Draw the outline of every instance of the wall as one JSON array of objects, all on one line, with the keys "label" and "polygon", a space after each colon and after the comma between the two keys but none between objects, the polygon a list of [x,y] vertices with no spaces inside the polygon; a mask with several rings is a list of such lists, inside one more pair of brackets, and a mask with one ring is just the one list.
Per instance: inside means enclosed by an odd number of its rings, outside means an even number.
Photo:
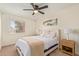
[{"label": "wall", "polygon": [[[79,23],[79,5],[76,5],[72,6],[68,8],[61,11],[57,14],[56,15],[55,17],[58,17],[59,21],[59,28],[63,29],[67,29],[78,30],[79,32],[79,25],[78,27]],[[75,35],[71,35],[70,38],[76,42],[76,49],[75,50],[78,55],[79,53],[79,36],[78,38],[79,34]]]},{"label": "wall", "polygon": [[0,14],[0,50],[1,48],[1,12]]},{"label": "wall", "polygon": [[[64,29],[71,29],[76,30],[74,29],[79,30],[79,5],[74,5],[67,8],[64,8],[64,9],[55,14],[53,14],[55,15],[49,18],[42,18],[41,20],[37,21],[38,25],[37,28],[40,27],[40,28],[44,26],[42,24],[43,20],[45,20],[49,19],[53,18],[51,19],[58,18],[58,25],[56,27],[54,26],[50,27],[52,28],[58,28],[63,30]],[[72,38],[76,43],[76,53],[79,54],[79,41],[78,34],[76,38],[73,34]],[[46,15],[46,17],[47,17],[47,16]],[[74,37],[74,38],[73,39],[73,37]]]},{"label": "wall", "polygon": [[[23,36],[27,36],[36,34],[35,33],[35,21],[30,19],[23,18],[19,16],[17,16],[10,14],[6,13],[2,13],[2,19],[1,17],[2,22],[1,20],[2,25],[1,23],[2,27],[2,46],[3,46],[15,43],[15,42],[17,39],[18,38],[22,37]],[[23,21],[25,22],[25,32],[19,33],[12,33],[8,31],[9,22],[10,20],[14,20]]]}]

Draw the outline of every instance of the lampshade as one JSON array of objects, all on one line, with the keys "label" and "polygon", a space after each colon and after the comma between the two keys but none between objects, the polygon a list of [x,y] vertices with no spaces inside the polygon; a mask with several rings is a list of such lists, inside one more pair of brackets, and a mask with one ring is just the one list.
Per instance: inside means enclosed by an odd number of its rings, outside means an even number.
[{"label": "lampshade", "polygon": [[69,29],[64,29],[64,33],[69,34],[67,33],[71,33],[71,30]]},{"label": "lampshade", "polygon": [[73,31],[70,29],[64,29],[65,38],[68,40],[69,40],[70,33]]}]

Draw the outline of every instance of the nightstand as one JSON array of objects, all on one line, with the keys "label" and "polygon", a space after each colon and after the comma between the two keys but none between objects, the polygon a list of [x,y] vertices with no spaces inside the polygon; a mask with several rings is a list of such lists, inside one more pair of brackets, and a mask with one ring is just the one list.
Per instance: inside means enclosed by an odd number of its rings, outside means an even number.
[{"label": "nightstand", "polygon": [[75,55],[75,42],[73,40],[69,40],[64,39],[60,40],[60,45],[59,43],[60,47],[59,47],[61,51],[70,55]]}]

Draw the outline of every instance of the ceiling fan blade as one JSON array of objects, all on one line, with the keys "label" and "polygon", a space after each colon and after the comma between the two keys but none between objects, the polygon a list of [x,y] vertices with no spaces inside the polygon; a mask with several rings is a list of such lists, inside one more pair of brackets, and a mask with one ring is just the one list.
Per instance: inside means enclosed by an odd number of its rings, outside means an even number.
[{"label": "ceiling fan blade", "polygon": [[36,14],[34,13],[34,11],[32,15]]},{"label": "ceiling fan blade", "polygon": [[45,14],[45,13],[41,11],[37,11],[40,12],[38,13]]},{"label": "ceiling fan blade", "polygon": [[28,10],[29,11],[33,11],[33,9],[23,9],[24,11]]},{"label": "ceiling fan blade", "polygon": [[35,7],[34,3],[31,3],[31,4],[33,8],[34,10],[35,8]]},{"label": "ceiling fan blade", "polygon": [[46,5],[44,6],[39,8],[39,10],[43,9],[48,8],[48,5]]}]

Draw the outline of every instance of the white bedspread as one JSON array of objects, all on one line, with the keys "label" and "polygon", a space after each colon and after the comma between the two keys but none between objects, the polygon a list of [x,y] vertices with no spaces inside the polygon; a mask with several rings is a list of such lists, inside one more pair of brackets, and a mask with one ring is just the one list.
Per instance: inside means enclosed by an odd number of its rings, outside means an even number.
[{"label": "white bedspread", "polygon": [[[25,55],[30,56],[31,54],[31,52],[30,47],[27,42],[26,42],[22,39],[26,39],[26,40],[30,38],[34,38],[40,40],[44,42],[44,49],[47,49],[55,44],[59,43],[58,42],[56,37],[52,39],[47,37],[37,36],[31,36],[29,37],[24,37],[20,39],[17,40],[16,45],[16,46],[20,48],[23,54],[23,55],[27,56]],[[26,45],[27,45],[27,46],[26,47]],[[21,54],[20,53],[20,55],[21,55]]]},{"label": "white bedspread", "polygon": [[[30,56],[31,54],[30,46],[28,45],[28,43],[26,43],[26,41],[24,41],[23,39],[18,39],[18,41],[16,42],[16,47],[19,47],[21,49],[21,52],[19,51],[20,56],[23,56],[24,55],[24,56]],[[23,52],[23,55],[22,55]],[[22,53],[21,53],[22,52]]]},{"label": "white bedspread", "polygon": [[44,50],[47,49],[53,45],[57,43],[58,43],[57,38],[56,37],[51,39],[51,38],[39,36],[32,36],[32,38],[35,38],[40,40],[44,42]]}]

